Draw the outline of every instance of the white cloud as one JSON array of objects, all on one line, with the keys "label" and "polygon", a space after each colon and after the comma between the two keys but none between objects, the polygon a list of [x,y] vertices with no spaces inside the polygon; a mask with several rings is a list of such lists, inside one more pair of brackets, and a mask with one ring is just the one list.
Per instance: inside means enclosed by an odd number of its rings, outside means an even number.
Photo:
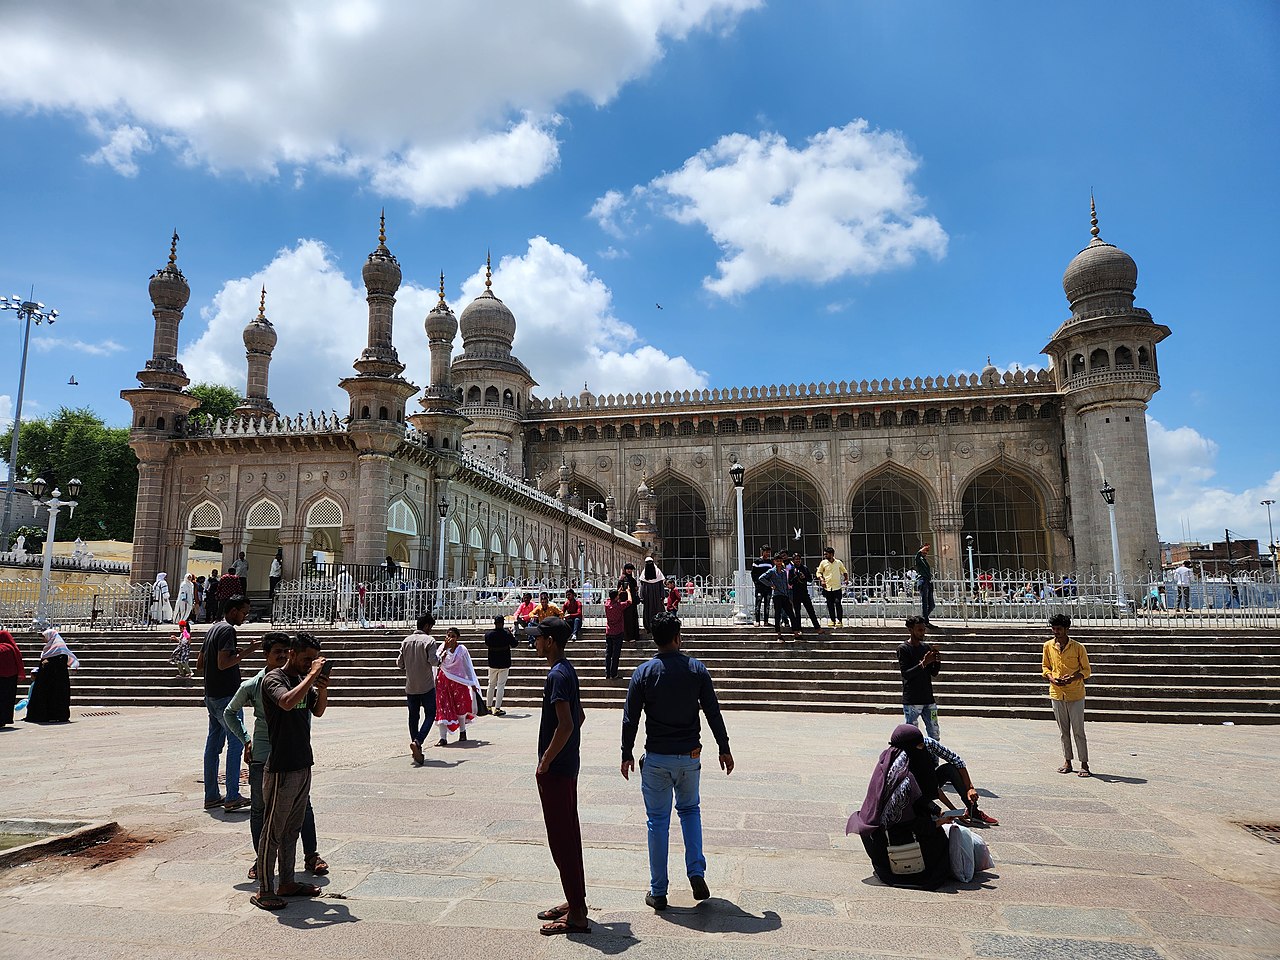
[{"label": "white cloud", "polygon": [[655,178],[645,187],[633,189],[631,200],[614,190],[598,199],[591,213],[608,233],[621,233],[629,211],[625,205],[643,199],[674,221],[703,226],[723,251],[716,276],[704,278],[704,287],[719,296],[732,299],[772,280],[823,283],[846,277],[867,276],[913,263],[921,254],[941,259],[946,250],[948,236],[935,218],[921,213],[924,203],[910,181],[920,162],[898,133],[873,130],[863,119],[813,135],[802,148],[792,148],[780,134],[765,132],[754,138],[740,133],[727,135],[686,161],[679,170]]},{"label": "white cloud", "polygon": [[[269,264],[250,276],[226,281],[211,302],[185,323],[204,322],[204,328],[179,356],[192,382],[209,381],[244,390],[247,370],[241,331],[257,312],[260,287],[267,288],[266,312],[279,337],[269,370],[269,396],[282,415],[313,409],[347,410],[347,395],[337,386],[338,380],[353,373],[351,365],[365,345],[367,308],[362,283],[344,276],[326,245],[311,238],[279,251]],[[611,291],[580,259],[541,237],[534,237],[523,256],[503,259],[494,269],[494,288],[518,317],[515,351],[540,382],[539,395],[577,394],[586,380],[596,393],[702,388],[708,379],[683,357],[673,357],[643,342],[634,328],[614,317]],[[407,380],[427,386],[428,354],[422,322],[438,296],[434,290],[406,282],[397,293],[394,337]],[[462,283],[463,296],[452,304],[457,313],[483,290],[483,268]]]},{"label": "white cloud", "polygon": [[588,216],[595,221],[602,230],[619,240],[628,234],[623,224],[629,226],[634,217],[634,211],[628,206],[626,197],[618,190],[609,190],[594,202]]},{"label": "white cloud", "polygon": [[89,342],[78,339],[71,339],[56,337],[43,337],[32,341],[32,345],[37,351],[46,353],[56,350],[67,350],[92,356],[108,356],[121,352],[125,349],[123,345],[113,340],[109,339],[98,342]]},{"label": "white cloud", "polygon": [[[638,331],[614,316],[611,291],[582,260],[543,237],[533,237],[524,256],[504,258],[493,271],[494,292],[511,308],[518,322],[514,351],[541,384],[537,392],[540,396],[577,395],[585,380],[594,394],[607,393],[701,388],[707,385],[707,376],[682,356],[672,356],[642,340]],[[463,282],[463,305],[483,291],[484,274],[482,268]]]},{"label": "white cloud", "polygon": [[106,164],[123,176],[132,178],[138,175],[139,168],[135,158],[140,154],[150,153],[154,148],[150,137],[144,128],[130,124],[121,124],[108,133],[96,119],[90,121],[90,131],[106,140],[99,149],[84,158],[92,163]]},{"label": "white cloud", "polygon": [[1231,490],[1215,480],[1219,445],[1187,425],[1170,429],[1148,415],[1147,420],[1152,473],[1160,537],[1165,540],[1181,540],[1185,529],[1192,540],[1222,541],[1224,527],[1249,538],[1255,537],[1265,544],[1267,536],[1265,509],[1259,504],[1262,499],[1280,499],[1280,469],[1261,483],[1239,490]]},{"label": "white cloud", "polygon": [[[0,396],[0,431],[12,428],[13,414],[13,397],[7,393]],[[7,451],[4,451],[4,456],[7,456]]]},{"label": "white cloud", "polygon": [[106,142],[91,157],[130,177],[137,172],[136,155],[161,144],[184,163],[272,177],[283,167],[315,169],[357,177],[380,191],[420,204],[451,205],[472,191],[528,185],[558,162],[557,107],[582,99],[603,106],[691,31],[728,25],[761,0],[545,0],[538,2],[392,4],[361,0],[282,0],[266,6],[241,0],[176,6],[156,0],[122,4],[9,4],[5,24],[6,54],[0,61],[0,110],[64,112],[84,117],[88,127]]}]

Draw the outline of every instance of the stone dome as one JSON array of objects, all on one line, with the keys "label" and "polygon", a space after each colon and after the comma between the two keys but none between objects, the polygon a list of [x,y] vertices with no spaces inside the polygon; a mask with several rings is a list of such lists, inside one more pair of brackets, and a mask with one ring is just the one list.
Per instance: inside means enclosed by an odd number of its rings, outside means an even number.
[{"label": "stone dome", "polygon": [[464,309],[459,319],[459,325],[465,345],[468,341],[477,340],[499,341],[509,347],[514,340],[516,321],[512,311],[487,288],[483,293]]},{"label": "stone dome", "polygon": [[260,304],[258,314],[245,328],[243,334],[243,341],[247,350],[251,352],[271,354],[277,342],[277,335],[273,326],[265,316],[265,287],[261,292]]},{"label": "stone dome", "polygon": [[362,271],[363,282],[368,292],[392,295],[398,290],[402,279],[401,269],[397,260],[386,246],[385,223],[385,214],[380,219],[379,245],[368,257]]},{"label": "stone dome", "polygon": [[985,386],[993,385],[999,381],[999,370],[992,364],[990,356],[988,356],[986,365],[981,372],[981,383]]},{"label": "stone dome", "polygon": [[426,316],[424,325],[428,340],[434,340],[453,341],[459,328],[458,320],[445,302],[441,300]]},{"label": "stone dome", "polygon": [[176,264],[176,245],[179,238],[176,230],[172,237],[170,254],[167,264],[152,275],[149,285],[149,294],[154,306],[159,309],[178,310],[184,309],[190,298],[190,288],[182,272]]},{"label": "stone dome", "polygon": [[1125,252],[1101,239],[1097,220],[1096,207],[1091,196],[1091,242],[1075,256],[1066,269],[1063,279],[1063,289],[1069,303],[1073,304],[1084,298],[1102,294],[1121,294],[1131,296],[1136,288],[1138,272],[1136,262]]}]

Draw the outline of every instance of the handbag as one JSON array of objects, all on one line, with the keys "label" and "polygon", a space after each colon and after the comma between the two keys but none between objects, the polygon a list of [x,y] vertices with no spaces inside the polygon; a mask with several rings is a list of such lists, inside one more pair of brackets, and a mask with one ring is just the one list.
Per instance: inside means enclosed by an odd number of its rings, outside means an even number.
[{"label": "handbag", "polygon": [[483,693],[478,686],[475,693],[477,704],[476,717],[484,717],[490,715],[490,711],[486,703]]}]

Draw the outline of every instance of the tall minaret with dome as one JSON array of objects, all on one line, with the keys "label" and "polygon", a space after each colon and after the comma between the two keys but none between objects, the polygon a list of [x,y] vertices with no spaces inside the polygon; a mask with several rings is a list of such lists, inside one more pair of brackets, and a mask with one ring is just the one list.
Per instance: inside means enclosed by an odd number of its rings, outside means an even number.
[{"label": "tall minaret with dome", "polygon": [[276,411],[270,400],[268,391],[269,369],[272,354],[277,342],[277,335],[265,312],[266,291],[264,286],[261,291],[258,315],[247,324],[243,333],[243,340],[246,350],[247,372],[245,397],[234,412],[235,416],[243,418],[263,418],[276,416]]},{"label": "tall minaret with dome", "polygon": [[522,470],[524,457],[522,423],[532,388],[538,385],[526,366],[511,353],[517,325],[514,313],[493,293],[491,259],[486,257],[485,290],[462,311],[459,320],[464,352],[452,362],[452,379],[462,414],[471,421],[461,434],[464,450],[516,475]]},{"label": "tall minaret with dome", "polygon": [[1159,570],[1160,559],[1145,413],[1147,404],[1160,386],[1156,345],[1171,334],[1168,327],[1154,322],[1149,312],[1133,304],[1138,275],[1137,264],[1127,253],[1101,239],[1096,207],[1091,196],[1091,242],[1067,265],[1062,284],[1072,312],[1043,350],[1053,359],[1055,379],[1064,400],[1064,442],[1070,482],[1071,527],[1079,573],[1104,577],[1112,568],[1110,524],[1107,505],[1099,492],[1104,479],[1114,488],[1121,571],[1132,576],[1145,576],[1151,563]]}]

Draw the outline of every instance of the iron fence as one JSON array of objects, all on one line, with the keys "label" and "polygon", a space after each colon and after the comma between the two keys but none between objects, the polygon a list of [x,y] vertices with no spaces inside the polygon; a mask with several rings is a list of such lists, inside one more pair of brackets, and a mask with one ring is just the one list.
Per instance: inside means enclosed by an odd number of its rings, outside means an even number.
[{"label": "iron fence", "polygon": [[[50,583],[47,610],[50,623],[61,628],[121,629],[138,629],[152,626],[148,613],[151,601],[151,584],[105,584]],[[29,630],[36,619],[40,586],[40,580],[0,580],[0,622],[9,630]]]}]

